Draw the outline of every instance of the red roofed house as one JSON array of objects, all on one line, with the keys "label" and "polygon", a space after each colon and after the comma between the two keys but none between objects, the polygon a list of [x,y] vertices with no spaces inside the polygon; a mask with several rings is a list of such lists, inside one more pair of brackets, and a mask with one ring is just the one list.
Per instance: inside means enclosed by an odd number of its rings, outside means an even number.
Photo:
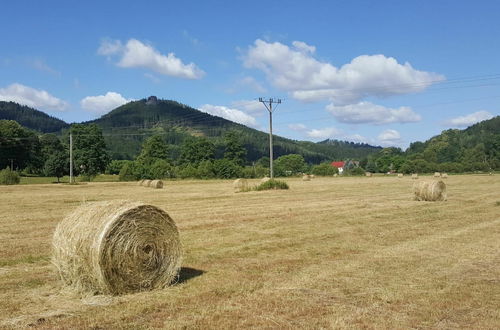
[{"label": "red roofed house", "polygon": [[343,173],[343,171],[345,163],[344,161],[335,161],[331,163],[331,166],[336,167],[338,170],[340,175],[341,174]]}]

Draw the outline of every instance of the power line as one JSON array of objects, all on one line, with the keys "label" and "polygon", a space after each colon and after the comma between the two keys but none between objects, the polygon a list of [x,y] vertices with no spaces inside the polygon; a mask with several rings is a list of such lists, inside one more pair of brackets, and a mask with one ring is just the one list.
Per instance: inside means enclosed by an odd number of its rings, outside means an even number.
[{"label": "power line", "polygon": [[273,104],[277,105],[281,103],[281,99],[273,100],[273,98],[267,99],[269,100],[264,100],[263,98],[259,98],[259,102],[263,103],[269,113],[269,137],[270,159],[270,178],[273,179],[273,145],[272,126],[272,122]]}]

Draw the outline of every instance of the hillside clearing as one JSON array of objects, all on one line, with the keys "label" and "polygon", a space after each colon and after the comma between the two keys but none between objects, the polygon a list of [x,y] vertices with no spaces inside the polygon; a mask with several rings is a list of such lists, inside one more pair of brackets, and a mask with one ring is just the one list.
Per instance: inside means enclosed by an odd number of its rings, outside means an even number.
[{"label": "hillside clearing", "polygon": [[[126,328],[236,328],[249,327],[288,328],[354,327],[361,328],[496,328],[500,320],[500,176],[451,176],[447,180],[448,202],[419,202],[413,200],[411,177],[316,178],[305,182],[299,178],[286,180],[291,190],[234,193],[231,180],[195,181],[166,181],[162,190],[144,189],[134,183],[91,183],[73,186],[47,184],[0,187],[0,311],[0,327],[36,326],[40,328],[109,328],[119,326]],[[178,225],[184,250],[184,262],[179,283],[164,290],[113,297],[77,297],[67,290],[63,290],[50,261],[52,234],[57,223],[82,202],[132,198],[164,208]],[[259,180],[248,180],[255,185]]]}]

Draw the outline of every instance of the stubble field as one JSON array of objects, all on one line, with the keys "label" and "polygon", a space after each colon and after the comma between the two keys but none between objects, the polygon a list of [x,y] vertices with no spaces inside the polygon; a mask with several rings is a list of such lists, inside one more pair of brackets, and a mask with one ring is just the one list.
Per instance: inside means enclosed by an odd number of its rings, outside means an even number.
[{"label": "stubble field", "polygon": [[[49,184],[0,187],[0,327],[75,328],[105,329],[110,328],[359,328],[498,328],[500,321],[500,176],[465,175],[448,177],[448,202],[419,202],[412,199],[412,181],[409,177],[316,178],[309,182],[289,178],[290,190],[234,193],[231,181],[168,181],[161,190],[140,187],[133,183],[92,183],[73,186]],[[178,283],[164,290],[113,297],[80,297],[63,288],[50,261],[52,234],[58,222],[81,203],[113,199],[139,200],[163,208],[178,224],[185,258]]]}]

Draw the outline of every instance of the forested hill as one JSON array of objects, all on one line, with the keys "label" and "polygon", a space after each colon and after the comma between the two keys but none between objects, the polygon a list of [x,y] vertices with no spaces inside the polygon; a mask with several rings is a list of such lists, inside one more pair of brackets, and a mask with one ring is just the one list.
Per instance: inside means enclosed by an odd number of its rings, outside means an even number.
[{"label": "forested hill", "polygon": [[[171,145],[172,152],[178,152],[178,146],[189,136],[203,136],[213,140],[216,145],[221,144],[224,134],[230,130],[237,131],[247,150],[247,161],[254,161],[269,154],[268,139],[268,134],[225,119],[205,113],[178,102],[167,100],[159,100],[154,97],[131,102],[119,107],[98,119],[88,122],[98,124],[103,130],[107,144],[113,158],[118,159],[131,159],[137,155],[144,139],[153,134],[159,134],[165,137],[167,143]],[[274,143],[274,157],[292,153],[301,154],[309,163],[318,163],[325,160],[352,158],[362,158],[379,150],[379,148],[364,145],[359,149],[360,145],[347,142],[339,142],[339,145],[318,144],[313,142],[297,141],[275,136]]]},{"label": "forested hill", "polygon": [[48,133],[59,132],[64,128],[69,126],[66,122],[48,115],[41,111],[36,110],[27,106],[23,106],[13,102],[0,101],[0,119],[9,120],[14,120],[23,126],[43,133]]}]

